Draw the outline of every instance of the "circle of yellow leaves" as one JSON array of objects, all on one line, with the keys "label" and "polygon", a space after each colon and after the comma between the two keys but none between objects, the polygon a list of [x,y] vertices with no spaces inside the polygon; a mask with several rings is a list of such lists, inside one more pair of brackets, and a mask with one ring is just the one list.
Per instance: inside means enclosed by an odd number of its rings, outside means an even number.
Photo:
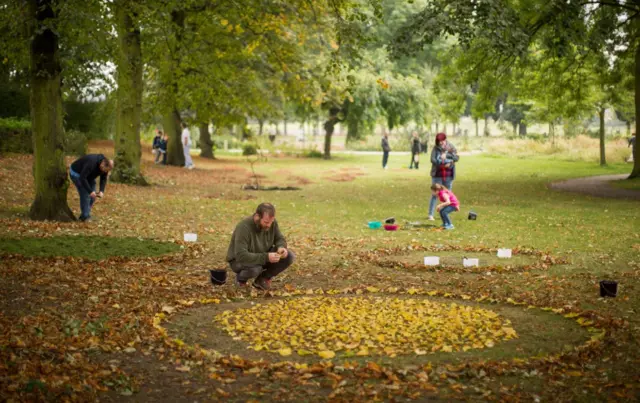
[{"label": "circle of yellow leaves", "polygon": [[315,354],[323,358],[333,358],[339,351],[344,357],[377,355],[417,354],[422,355],[433,352],[450,352],[493,347],[497,341],[516,339],[517,335],[510,322],[492,311],[460,304],[435,302],[424,299],[415,299],[384,297],[303,297],[256,305],[252,308],[225,311],[214,318],[233,338],[251,343],[249,348],[274,352],[286,357],[294,352],[301,356]]}]

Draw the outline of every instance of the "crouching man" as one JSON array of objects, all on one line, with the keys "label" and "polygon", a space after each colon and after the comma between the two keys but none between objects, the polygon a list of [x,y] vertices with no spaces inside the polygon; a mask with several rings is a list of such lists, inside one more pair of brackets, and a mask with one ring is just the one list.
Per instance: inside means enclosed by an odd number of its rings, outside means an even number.
[{"label": "crouching man", "polygon": [[262,290],[269,290],[271,286],[271,279],[286,269],[293,263],[295,256],[293,252],[287,249],[286,241],[279,228],[275,216],[275,207],[269,203],[261,203],[257,208],[253,216],[247,217],[237,224],[232,236],[227,255],[227,260],[232,270],[236,275],[236,286],[245,287],[248,281],[253,279],[253,286]]}]

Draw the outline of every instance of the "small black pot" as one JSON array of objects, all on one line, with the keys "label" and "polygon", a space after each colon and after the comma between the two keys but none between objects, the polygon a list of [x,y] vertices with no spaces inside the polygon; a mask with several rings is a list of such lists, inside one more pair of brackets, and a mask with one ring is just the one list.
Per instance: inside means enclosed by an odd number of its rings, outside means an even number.
[{"label": "small black pot", "polygon": [[603,297],[615,297],[617,296],[617,292],[618,284],[616,281],[604,280],[600,282],[600,296]]},{"label": "small black pot", "polygon": [[222,285],[226,283],[227,275],[227,271],[225,270],[210,270],[210,275],[211,283],[214,285]]},{"label": "small black pot", "polygon": [[396,221],[394,217],[390,217],[386,219],[385,218],[385,223],[388,224],[395,224]]},{"label": "small black pot", "polygon": [[477,218],[477,214],[475,212],[471,211],[470,211],[468,215],[468,219],[471,220],[476,220]]}]

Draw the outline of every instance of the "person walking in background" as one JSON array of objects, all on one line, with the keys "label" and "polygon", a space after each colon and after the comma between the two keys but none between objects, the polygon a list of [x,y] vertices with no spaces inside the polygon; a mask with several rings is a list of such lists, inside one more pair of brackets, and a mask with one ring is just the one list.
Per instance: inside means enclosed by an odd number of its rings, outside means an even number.
[{"label": "person walking in background", "polygon": [[[114,167],[114,161],[108,159],[102,154],[88,154],[73,162],[70,167],[70,177],[77,189],[79,195],[81,212],[80,221],[91,221],[91,210],[96,198],[103,198],[106,186],[108,174]],[[97,194],[95,190],[96,184],[96,178],[100,176],[100,190]]]},{"label": "person walking in background", "polygon": [[421,150],[421,146],[419,137],[417,131],[412,131],[411,148],[411,161],[409,169],[413,169],[415,164],[415,169],[419,169],[419,155]]},{"label": "person walking in background", "polygon": [[159,142],[157,153],[155,161],[156,165],[159,161],[159,158],[162,157],[161,165],[166,165],[167,153],[168,135],[164,134],[163,135]]},{"label": "person walking in background", "polygon": [[383,158],[382,163],[383,169],[387,169],[387,165],[389,156],[389,151],[390,153],[391,149],[389,145],[388,134],[387,132],[384,132],[381,142],[381,146],[383,151]]},{"label": "person walking in background", "polygon": [[[455,164],[459,159],[455,146],[447,141],[447,137],[445,133],[438,133],[436,136],[435,145],[431,153],[431,163],[432,165],[430,174],[432,178],[432,184],[439,184],[451,191],[455,175]],[[434,220],[434,213],[436,205],[436,196],[432,194],[429,207],[429,220]]]},{"label": "person walking in background", "polygon": [[182,131],[181,138],[183,147],[185,162],[185,168],[192,169],[196,166],[194,166],[190,152],[190,150],[192,143],[190,132],[186,123],[187,122],[182,122],[181,125],[183,130]]},{"label": "person walking in background", "polygon": [[425,142],[421,142],[421,152],[426,154],[428,151],[428,146],[430,135],[428,132],[425,136],[424,141]]},{"label": "person walking in background", "polygon": [[158,150],[160,142],[162,138],[162,131],[157,129],[156,130],[156,134],[153,140],[152,147],[152,154],[156,156],[155,160],[156,160],[157,163],[159,151]]},{"label": "person walking in background", "polygon": [[636,144],[636,134],[637,133],[633,132],[631,137],[628,140],[628,147],[631,147],[632,151],[630,158],[629,157],[628,162],[632,162],[634,161],[634,157]]},{"label": "person walking in background", "polygon": [[460,210],[460,205],[458,199],[452,192],[441,185],[436,183],[431,185],[432,196],[438,198],[441,203],[436,206],[436,210],[440,213],[441,218],[443,222],[443,228],[447,230],[455,229],[449,216],[450,213]]}]

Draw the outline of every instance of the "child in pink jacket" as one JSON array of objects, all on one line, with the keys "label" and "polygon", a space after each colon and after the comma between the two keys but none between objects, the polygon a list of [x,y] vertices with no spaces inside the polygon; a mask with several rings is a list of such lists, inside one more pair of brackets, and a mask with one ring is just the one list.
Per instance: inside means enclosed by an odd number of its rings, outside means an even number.
[{"label": "child in pink jacket", "polygon": [[460,205],[458,200],[452,192],[443,186],[436,183],[431,186],[432,194],[439,199],[440,203],[436,207],[436,211],[439,212],[443,222],[443,228],[447,230],[455,229],[449,217],[450,213],[460,210]]}]

